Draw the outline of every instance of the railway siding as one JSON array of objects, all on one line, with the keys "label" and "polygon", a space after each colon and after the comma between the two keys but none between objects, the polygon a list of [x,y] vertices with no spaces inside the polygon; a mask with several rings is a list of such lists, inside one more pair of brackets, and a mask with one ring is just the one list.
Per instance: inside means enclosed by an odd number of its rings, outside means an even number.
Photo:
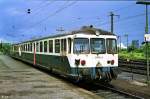
[{"label": "railway siding", "polygon": [[119,66],[123,71],[130,72],[138,74],[146,75],[146,69],[147,65],[146,67],[146,61],[142,60],[141,61],[131,60],[119,59]]}]

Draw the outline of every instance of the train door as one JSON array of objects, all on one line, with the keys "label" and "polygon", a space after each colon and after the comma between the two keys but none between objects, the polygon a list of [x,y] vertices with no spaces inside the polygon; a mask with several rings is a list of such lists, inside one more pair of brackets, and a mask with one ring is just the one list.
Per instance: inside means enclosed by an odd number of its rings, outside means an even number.
[{"label": "train door", "polygon": [[62,56],[66,56],[66,39],[61,39],[61,54]]},{"label": "train door", "polygon": [[70,38],[66,39],[68,40],[67,48],[68,52],[68,54],[71,54],[72,44],[72,39]]},{"label": "train door", "polygon": [[35,66],[36,62],[36,43],[34,41],[33,46],[33,51],[34,55],[33,57],[34,59],[33,58],[34,62],[33,62]]},{"label": "train door", "polygon": [[20,48],[18,48],[19,54],[20,57],[21,55],[21,46],[17,46]]}]

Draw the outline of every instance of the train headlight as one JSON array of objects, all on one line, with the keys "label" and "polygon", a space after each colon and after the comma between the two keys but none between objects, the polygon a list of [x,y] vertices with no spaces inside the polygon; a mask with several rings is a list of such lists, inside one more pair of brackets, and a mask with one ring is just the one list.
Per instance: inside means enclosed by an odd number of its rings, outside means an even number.
[{"label": "train headlight", "polygon": [[77,67],[80,63],[80,59],[75,59],[75,64]]},{"label": "train headlight", "polygon": [[84,60],[83,61],[82,59],[81,64],[83,67],[86,63],[86,61]]}]

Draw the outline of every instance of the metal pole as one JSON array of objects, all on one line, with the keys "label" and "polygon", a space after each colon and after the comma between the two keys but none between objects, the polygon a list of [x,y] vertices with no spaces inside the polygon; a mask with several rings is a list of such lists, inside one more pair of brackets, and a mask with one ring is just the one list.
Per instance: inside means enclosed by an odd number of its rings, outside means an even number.
[{"label": "metal pole", "polygon": [[119,15],[116,15],[112,12],[110,12],[111,22],[111,33],[115,32],[114,31],[114,16],[118,16],[119,18]]},{"label": "metal pole", "polygon": [[[146,54],[147,66],[147,81],[149,81],[149,61],[148,48],[148,42],[146,42]],[[148,34],[148,5],[146,3],[146,21],[145,34]]]},{"label": "metal pole", "polygon": [[113,26],[114,28],[113,23],[113,19],[114,15],[113,12],[110,12],[111,20],[111,33],[113,33]]},{"label": "metal pole", "polygon": [[[145,30],[145,34],[148,34],[149,30],[148,32],[148,5],[150,5],[150,2],[146,0],[142,1],[144,0],[140,1],[137,1],[136,4],[142,4],[146,5],[146,23]],[[149,83],[149,61],[148,48],[148,42],[146,41],[145,40],[146,44],[146,53],[147,67],[147,80]]]},{"label": "metal pole", "polygon": [[128,34],[123,35],[125,36],[127,41],[126,40],[127,49],[128,51]]},{"label": "metal pole", "polygon": [[121,35],[120,37],[120,52],[121,50]]},{"label": "metal pole", "polygon": [[127,51],[128,49],[128,33],[127,35]]},{"label": "metal pole", "polygon": [[149,31],[148,30],[148,5],[146,3],[146,27],[145,32],[147,35]]}]

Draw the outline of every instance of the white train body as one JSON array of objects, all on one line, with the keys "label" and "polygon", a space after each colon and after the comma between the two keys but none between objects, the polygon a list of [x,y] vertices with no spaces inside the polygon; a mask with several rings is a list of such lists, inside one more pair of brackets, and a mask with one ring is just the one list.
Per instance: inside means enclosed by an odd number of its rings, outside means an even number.
[{"label": "white train body", "polygon": [[12,56],[31,63],[38,66],[53,70],[66,75],[79,79],[79,78],[94,79],[109,81],[111,81],[111,79],[116,78],[118,73],[118,64],[117,43],[117,39],[116,35],[112,34],[112,33],[95,28],[89,27],[85,27],[80,30],[70,32],[66,34],[61,34],[54,36],[47,37],[33,40],[17,44],[14,44],[12,48]]}]

